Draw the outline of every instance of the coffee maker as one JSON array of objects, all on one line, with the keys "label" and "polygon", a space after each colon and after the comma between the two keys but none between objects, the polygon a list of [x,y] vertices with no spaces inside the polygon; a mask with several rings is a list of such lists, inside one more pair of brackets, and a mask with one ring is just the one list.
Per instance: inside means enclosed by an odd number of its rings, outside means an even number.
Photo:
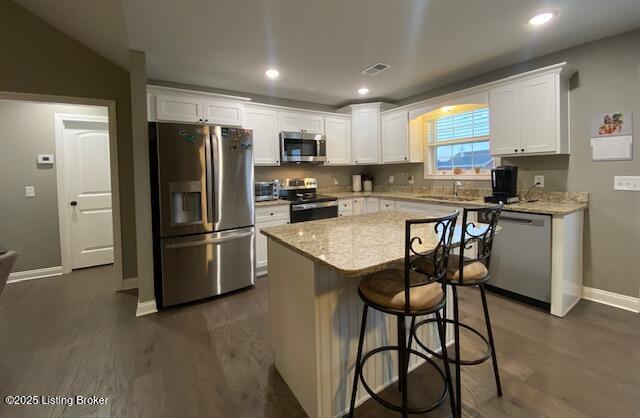
[{"label": "coffee maker", "polygon": [[485,202],[497,203],[501,202],[505,204],[513,203],[519,201],[519,197],[517,195],[517,166],[500,166],[491,170],[492,195],[484,197]]}]

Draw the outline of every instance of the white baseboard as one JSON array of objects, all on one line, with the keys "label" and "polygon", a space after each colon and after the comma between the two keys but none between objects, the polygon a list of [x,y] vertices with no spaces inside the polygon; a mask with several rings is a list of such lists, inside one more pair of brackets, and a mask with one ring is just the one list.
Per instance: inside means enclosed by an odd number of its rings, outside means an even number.
[{"label": "white baseboard", "polygon": [[150,301],[142,302],[138,302],[136,314],[136,317],[138,317],[155,313],[158,311],[155,299]]},{"label": "white baseboard", "polygon": [[633,297],[593,288],[587,287],[583,287],[583,299],[589,300],[637,313],[640,313],[640,298]]},{"label": "white baseboard", "polygon": [[54,276],[58,276],[63,274],[62,266],[55,266],[46,268],[23,271],[11,273],[8,278],[7,283],[14,283],[23,281],[36,279]]}]

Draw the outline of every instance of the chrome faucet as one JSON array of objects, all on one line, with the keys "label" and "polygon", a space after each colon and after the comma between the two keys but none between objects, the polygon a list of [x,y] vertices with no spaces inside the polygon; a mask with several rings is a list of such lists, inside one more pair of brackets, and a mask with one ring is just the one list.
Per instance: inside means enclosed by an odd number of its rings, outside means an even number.
[{"label": "chrome faucet", "polygon": [[459,194],[459,190],[462,185],[463,184],[459,181],[455,181],[454,179],[453,190],[453,196],[458,197]]}]

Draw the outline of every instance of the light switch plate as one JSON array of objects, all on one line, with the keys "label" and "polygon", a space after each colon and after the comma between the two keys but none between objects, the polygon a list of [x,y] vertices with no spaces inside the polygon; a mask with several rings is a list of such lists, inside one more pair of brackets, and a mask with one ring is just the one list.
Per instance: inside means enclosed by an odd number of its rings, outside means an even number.
[{"label": "light switch plate", "polygon": [[390,184],[394,183],[394,176],[392,175],[390,175],[388,179],[388,181]]},{"label": "light switch plate", "polygon": [[25,197],[29,198],[30,197],[35,197],[35,186],[26,186],[25,189]]},{"label": "light switch plate", "polygon": [[334,175],[333,180],[334,185],[339,185],[338,177],[336,175],[335,177]]},{"label": "light switch plate", "polygon": [[414,184],[414,177],[413,175],[409,175],[408,178],[408,183],[410,184]]},{"label": "light switch plate", "polygon": [[640,176],[614,176],[614,190],[621,191],[640,191]]},{"label": "light switch plate", "polygon": [[539,183],[538,187],[540,188],[544,188],[544,185],[545,177],[541,175],[539,175],[534,177],[534,185]]}]

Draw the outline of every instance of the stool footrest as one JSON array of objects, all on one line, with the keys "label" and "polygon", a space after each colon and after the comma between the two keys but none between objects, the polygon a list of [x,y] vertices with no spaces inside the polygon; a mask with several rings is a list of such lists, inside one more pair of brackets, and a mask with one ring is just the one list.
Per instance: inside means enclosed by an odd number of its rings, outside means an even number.
[{"label": "stool footrest", "polygon": [[[446,400],[448,393],[448,387],[446,378],[444,373],[433,359],[424,354],[412,349],[407,349],[407,354],[413,354],[423,359],[435,369],[436,369],[443,381],[443,391],[439,398],[429,405],[419,408],[410,408],[406,411],[410,414],[423,414],[431,411],[441,406]],[[403,410],[401,406],[392,403],[384,399],[372,390],[364,378],[364,374],[360,373],[360,380],[364,388],[372,398],[386,407],[397,412],[402,412]],[[374,349],[365,354],[360,363],[360,370],[363,370],[366,361],[374,355],[386,351],[398,351],[398,345],[393,346],[385,346]]]},{"label": "stool footrest", "polygon": [[[458,359],[449,357],[449,363],[456,364],[458,363],[462,365],[477,365],[485,362],[492,356],[492,348],[487,338],[478,331],[470,326],[461,322],[457,324],[461,327],[469,330],[481,338],[484,342],[487,348],[485,352],[478,358],[468,360],[464,359]],[[436,318],[429,318],[416,323],[414,329],[414,338],[418,345],[428,353],[433,356],[441,360],[445,360],[441,353],[438,353],[428,347],[420,341],[415,332],[420,326],[430,323],[437,322]],[[443,319],[443,322],[455,325],[455,321],[452,319]],[[441,348],[446,350],[446,347]]]}]

